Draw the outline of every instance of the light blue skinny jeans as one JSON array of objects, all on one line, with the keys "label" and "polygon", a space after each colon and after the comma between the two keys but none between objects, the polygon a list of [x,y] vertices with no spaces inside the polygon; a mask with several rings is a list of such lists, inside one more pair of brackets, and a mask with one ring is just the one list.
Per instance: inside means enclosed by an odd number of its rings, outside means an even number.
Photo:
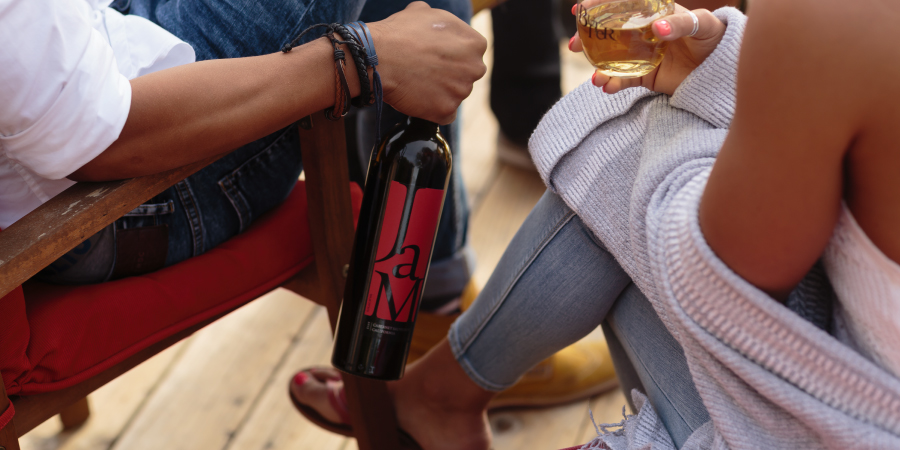
[{"label": "light blue skinny jeans", "polygon": [[456,359],[474,382],[486,390],[499,391],[511,386],[534,365],[583,337],[603,323],[621,383],[625,389],[636,388],[646,394],[679,449],[691,433],[710,419],[693,382],[681,347],[669,333],[648,301],[613,257],[573,211],[556,195],[548,191],[537,204],[513,239],[477,300],[450,328],[448,339]]}]

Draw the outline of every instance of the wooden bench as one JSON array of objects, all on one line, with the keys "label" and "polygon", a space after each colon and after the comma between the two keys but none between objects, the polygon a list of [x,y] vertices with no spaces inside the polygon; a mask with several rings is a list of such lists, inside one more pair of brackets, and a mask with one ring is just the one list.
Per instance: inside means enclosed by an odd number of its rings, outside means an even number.
[{"label": "wooden bench", "polygon": [[[127,180],[98,183],[78,183],[32,212],[0,234],[0,300],[46,266],[115,220],[175,183],[213,162],[214,158],[160,174]],[[336,322],[345,282],[344,267],[349,260],[353,237],[353,212],[351,208],[343,121],[333,122],[318,114],[301,122],[299,129],[305,173],[310,233],[315,261],[281,285],[327,308],[333,329]],[[16,415],[0,432],[0,450],[19,450],[18,438],[49,418],[59,413],[65,427],[78,426],[88,418],[87,395],[134,367],[229,312],[227,311],[150,345],[99,374],[68,388],[33,395],[7,396],[4,384],[0,382],[0,415],[12,404]],[[367,450],[399,448],[396,422],[384,383],[345,375],[345,382],[352,422],[357,434],[360,449]],[[4,318],[0,316],[0,327],[4,327]]]}]

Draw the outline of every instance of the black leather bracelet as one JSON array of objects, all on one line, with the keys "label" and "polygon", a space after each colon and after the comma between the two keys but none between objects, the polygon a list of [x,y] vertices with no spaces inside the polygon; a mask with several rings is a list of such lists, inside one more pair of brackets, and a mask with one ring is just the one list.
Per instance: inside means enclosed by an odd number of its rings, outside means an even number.
[{"label": "black leather bracelet", "polygon": [[[373,73],[372,90],[373,94],[372,101],[375,105],[376,109],[376,130],[375,135],[376,139],[376,143],[380,143],[380,127],[383,104],[383,92],[382,83],[377,68],[379,63],[374,44],[374,39],[369,29],[364,22],[358,21],[347,25],[354,32],[356,40],[363,45],[366,57],[366,67],[373,67]],[[365,100],[367,97],[360,96]]]},{"label": "black leather bracelet", "polygon": [[317,24],[307,28],[293,40],[282,47],[282,51],[286,53],[291,51],[294,47],[298,46],[303,36],[315,28],[326,27],[326,32],[322,35],[330,40],[334,51],[335,71],[335,100],[333,108],[325,111],[325,116],[331,120],[337,120],[345,116],[349,111],[351,100],[351,95],[345,73],[345,53],[340,45],[346,45],[353,58],[358,72],[362,101],[352,101],[359,106],[366,106],[371,103],[366,100],[374,97],[368,77],[366,62],[366,53],[361,44],[347,28],[340,24]]}]

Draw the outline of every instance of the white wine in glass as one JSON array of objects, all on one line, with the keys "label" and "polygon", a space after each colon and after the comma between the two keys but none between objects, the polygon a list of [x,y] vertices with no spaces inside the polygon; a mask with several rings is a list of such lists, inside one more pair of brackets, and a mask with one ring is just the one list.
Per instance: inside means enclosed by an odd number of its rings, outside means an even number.
[{"label": "white wine in glass", "polygon": [[602,73],[611,77],[630,78],[643,76],[653,71],[663,61],[668,42],[659,40],[652,32],[651,27],[653,22],[674,12],[674,0],[579,0],[576,16],[577,26],[586,58]]}]

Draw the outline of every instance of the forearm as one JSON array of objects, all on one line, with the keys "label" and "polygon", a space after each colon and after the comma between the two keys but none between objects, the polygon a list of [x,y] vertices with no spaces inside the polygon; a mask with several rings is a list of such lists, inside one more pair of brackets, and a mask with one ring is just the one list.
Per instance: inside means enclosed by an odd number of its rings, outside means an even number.
[{"label": "forearm", "polygon": [[[224,153],[283,128],[305,116],[333,105],[335,92],[333,51],[327,40],[319,39],[288,52],[245,58],[205,61],[161,71],[132,80],[132,103],[126,123],[118,139],[103,153],[70,176],[73,180],[90,181],[127,178],[160,172]],[[347,58],[346,75],[353,96],[359,95],[359,81],[351,58]]]},{"label": "forearm", "polygon": [[[288,52],[248,58],[199,62],[161,71],[132,80],[132,102],[128,117],[118,139],[96,158],[68,177],[76,181],[118,179],[156,173],[228,152],[289,125],[307,115],[333,106],[336,87],[333,50],[327,39],[320,39]],[[402,113],[444,124],[452,122],[460,103],[471,91],[473,84],[486,70],[481,58],[486,48],[486,40],[466,24],[446,11],[432,9],[422,2],[413,2],[407,8],[383,21],[368,24],[378,49],[379,69],[384,88],[384,101]],[[360,94],[356,67],[348,56],[345,71],[352,97]]]}]

